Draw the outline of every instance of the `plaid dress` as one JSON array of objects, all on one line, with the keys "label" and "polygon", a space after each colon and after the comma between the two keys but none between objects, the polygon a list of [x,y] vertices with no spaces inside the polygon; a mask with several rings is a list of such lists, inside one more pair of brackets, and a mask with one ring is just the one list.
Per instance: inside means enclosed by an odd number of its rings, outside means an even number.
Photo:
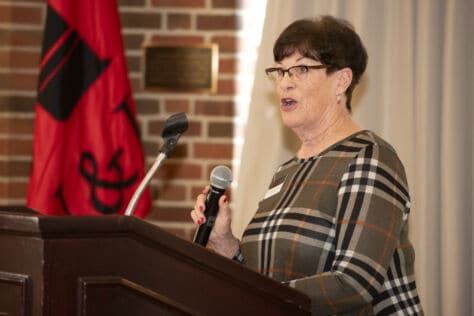
[{"label": "plaid dress", "polygon": [[241,247],[245,265],[269,277],[284,282],[308,295],[312,302],[312,311],[314,315],[336,314],[341,315],[422,315],[423,311],[418,297],[414,275],[414,250],[408,238],[408,218],[410,207],[410,201],[404,169],[394,149],[371,131],[361,131],[335,144],[317,156],[305,159],[293,159],[283,164],[277,171],[254,217],[244,232]]}]

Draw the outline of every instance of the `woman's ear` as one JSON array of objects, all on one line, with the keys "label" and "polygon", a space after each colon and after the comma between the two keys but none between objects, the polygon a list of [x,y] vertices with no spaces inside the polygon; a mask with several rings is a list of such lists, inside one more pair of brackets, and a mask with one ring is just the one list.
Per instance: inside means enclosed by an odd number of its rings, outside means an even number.
[{"label": "woman's ear", "polygon": [[338,94],[344,94],[349,87],[352,81],[353,75],[352,71],[350,68],[346,67],[337,71],[337,82],[338,82],[337,86],[338,90]]}]

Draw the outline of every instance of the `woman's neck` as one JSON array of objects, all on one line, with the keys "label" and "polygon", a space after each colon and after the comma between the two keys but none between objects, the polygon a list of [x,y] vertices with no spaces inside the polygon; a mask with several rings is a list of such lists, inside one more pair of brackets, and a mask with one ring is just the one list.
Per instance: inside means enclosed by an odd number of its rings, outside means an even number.
[{"label": "woman's neck", "polygon": [[309,129],[301,130],[295,130],[302,143],[297,154],[297,158],[306,158],[314,156],[320,153],[330,146],[347,137],[363,129],[352,120],[352,119],[349,113],[345,110],[343,111],[337,111],[334,113],[328,113],[325,115]]}]

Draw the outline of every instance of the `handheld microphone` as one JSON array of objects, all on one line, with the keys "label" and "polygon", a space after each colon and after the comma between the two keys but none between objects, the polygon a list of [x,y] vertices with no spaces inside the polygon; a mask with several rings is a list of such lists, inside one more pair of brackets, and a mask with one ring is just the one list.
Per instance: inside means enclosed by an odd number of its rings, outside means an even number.
[{"label": "handheld microphone", "polygon": [[211,232],[215,222],[219,208],[218,202],[220,198],[224,193],[227,188],[232,181],[232,172],[228,167],[224,166],[217,166],[212,170],[210,178],[210,189],[205,202],[205,209],[204,214],[206,218],[206,222],[199,226],[194,238],[194,242],[203,246],[206,246]]}]

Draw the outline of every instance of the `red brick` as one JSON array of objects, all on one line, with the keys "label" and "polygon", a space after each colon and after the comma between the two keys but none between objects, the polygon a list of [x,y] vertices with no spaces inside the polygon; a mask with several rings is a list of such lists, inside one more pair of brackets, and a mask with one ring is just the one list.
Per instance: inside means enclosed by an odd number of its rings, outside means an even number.
[{"label": "red brick", "polygon": [[220,79],[222,80],[218,80],[218,83],[217,94],[224,95],[234,95],[236,92],[237,91],[235,82],[233,81],[235,80],[227,79]]},{"label": "red brick", "polygon": [[199,194],[202,194],[202,192],[205,187],[205,186],[209,185],[209,180],[207,183],[203,183],[203,185],[199,186],[193,186],[191,189],[191,197],[192,201],[195,201]]},{"label": "red brick", "polygon": [[123,38],[125,47],[127,50],[135,50],[140,49],[144,41],[144,37],[143,35],[135,34],[122,34]]},{"label": "red brick", "polygon": [[241,29],[241,25],[242,25],[240,17],[235,15],[197,15],[197,29],[202,30],[237,30]]},{"label": "red brick", "polygon": [[24,113],[34,113],[34,106],[36,101],[35,97],[20,96],[14,95],[3,95],[5,96],[0,95],[0,112]]},{"label": "red brick", "polygon": [[158,189],[158,199],[161,201],[171,200],[174,201],[182,201],[186,200],[186,187],[181,185],[177,185],[165,184],[160,188],[162,189]]},{"label": "red brick", "polygon": [[165,111],[169,113],[184,112],[189,112],[190,104],[189,100],[185,99],[168,99],[164,101],[165,105]]},{"label": "red brick", "polygon": [[132,91],[138,92],[139,91],[143,91],[142,77],[130,77],[129,75],[129,79],[132,89]]},{"label": "red brick", "polygon": [[167,28],[171,30],[180,29],[190,29],[191,27],[191,16],[188,14],[177,14],[171,13],[173,14],[168,14],[167,19]]},{"label": "red brick", "polygon": [[152,0],[152,6],[161,7],[178,7],[182,8],[186,7],[191,8],[204,8],[205,6],[205,0]]},{"label": "red brick", "polygon": [[232,9],[242,8],[243,6],[243,0],[212,0],[212,7],[215,8],[227,8]]},{"label": "red brick", "polygon": [[15,177],[22,176],[27,177],[30,175],[31,167],[31,162],[25,161],[0,161],[0,176],[7,177]]},{"label": "red brick", "polygon": [[0,4],[0,21],[5,22],[15,23],[36,24],[43,24],[43,19],[42,8],[38,7],[27,7],[11,5]]},{"label": "red brick", "polygon": [[137,114],[145,115],[148,114],[157,114],[160,112],[159,109],[159,102],[157,99],[153,98],[135,98],[135,101]]},{"label": "red brick", "polygon": [[127,28],[147,28],[156,29],[161,27],[161,14],[157,13],[139,12],[120,12],[120,18],[122,27]]},{"label": "red brick", "polygon": [[[147,158],[152,158],[154,159],[159,153],[161,143],[157,143],[156,141],[143,141],[142,144],[144,155]],[[149,167],[152,165],[148,166]]]},{"label": "red brick", "polygon": [[[154,120],[149,122],[148,126],[148,130],[150,135],[161,135],[162,130],[165,123],[165,120]],[[188,124],[188,129],[185,133],[184,135],[189,136],[201,136],[202,131],[201,122],[193,121],[189,121]]]},{"label": "red brick", "polygon": [[222,73],[236,73],[237,71],[237,60],[233,58],[221,58],[219,61],[219,72]]},{"label": "red brick", "polygon": [[133,56],[128,54],[126,54],[126,58],[127,68],[129,72],[139,72],[141,68],[141,57],[137,56]]},{"label": "red brick", "polygon": [[233,127],[234,127],[232,122],[211,122],[209,123],[208,132],[208,136],[211,137],[221,137],[232,138],[234,133],[233,132]]},{"label": "red brick", "polygon": [[37,84],[37,74],[7,73],[0,73],[0,88],[6,89],[17,90],[36,90]]},{"label": "red brick", "polygon": [[[159,152],[162,145],[161,141],[158,143],[154,141],[148,141],[143,143],[143,145],[144,153],[145,157],[155,159]],[[182,141],[184,140],[182,138],[171,155],[172,158],[184,158],[188,157],[188,145]],[[150,164],[149,168],[152,165]]]},{"label": "red brick", "polygon": [[13,135],[16,134],[32,134],[34,125],[34,118],[0,118],[0,133]]},{"label": "red brick", "polygon": [[229,160],[233,158],[233,144],[212,143],[214,144],[208,143],[193,143],[194,155],[195,158],[216,159],[229,159]]},{"label": "red brick", "polygon": [[204,42],[204,38],[205,37],[196,35],[197,36],[185,35],[163,35],[159,34],[161,35],[153,35],[152,40],[153,44],[162,45],[174,45],[191,44],[189,45],[196,44],[203,44]]},{"label": "red brick", "polygon": [[182,179],[201,179],[202,175],[202,171],[201,166],[196,164],[190,163],[172,163],[168,161],[168,163],[161,166],[157,173],[155,177],[161,181],[169,180]]},{"label": "red brick", "polygon": [[2,45],[21,46],[26,46],[41,47],[42,43],[42,36],[43,34],[42,29],[34,30],[14,30],[0,29],[0,42]]},{"label": "red brick", "polygon": [[1,198],[10,199],[18,199],[25,198],[27,193],[27,189],[28,183],[24,182],[0,182],[0,196]]},{"label": "red brick", "polygon": [[0,67],[5,68],[17,69],[22,68],[29,68],[38,69],[40,60],[40,52],[25,52],[19,51],[12,50],[8,51],[0,51]]},{"label": "red brick", "polygon": [[0,155],[18,155],[31,156],[32,154],[32,140],[16,139],[1,139],[0,137]]},{"label": "red brick", "polygon": [[214,43],[217,43],[219,46],[219,51],[222,53],[234,53],[238,51],[238,49],[239,41],[237,37],[233,36],[215,36],[210,40]]},{"label": "red brick", "polygon": [[146,220],[173,222],[184,222],[188,223],[192,222],[190,215],[193,206],[190,202],[189,207],[166,207],[160,206],[152,209],[148,215]]},{"label": "red brick", "polygon": [[195,108],[195,113],[198,115],[224,116],[229,117],[234,116],[234,103],[231,101],[212,101],[196,101]]},{"label": "red brick", "polygon": [[178,159],[180,159],[187,158],[189,155],[188,144],[184,142],[184,140],[186,136],[186,134],[184,134],[180,141],[174,150],[171,154],[170,159],[170,161],[174,161]]}]

